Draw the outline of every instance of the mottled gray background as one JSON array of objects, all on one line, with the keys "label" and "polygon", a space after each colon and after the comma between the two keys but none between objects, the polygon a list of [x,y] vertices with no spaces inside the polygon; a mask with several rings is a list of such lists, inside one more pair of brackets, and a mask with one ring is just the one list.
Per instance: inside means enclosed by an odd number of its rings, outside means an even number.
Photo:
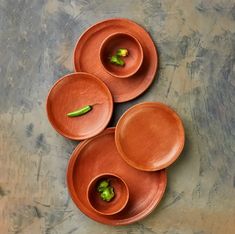
[{"label": "mottled gray background", "polygon": [[[0,233],[25,233],[29,234],[54,233],[142,234],[235,234],[235,229],[235,95],[235,1],[182,1],[126,0],[104,1],[67,0],[0,0],[0,172]],[[65,172],[70,155],[77,143],[66,139],[56,133],[48,123],[45,111],[45,100],[49,89],[59,77],[72,71],[72,52],[76,41],[83,31],[96,22],[111,17],[126,17],[135,21],[145,27],[151,34],[158,48],[160,61],[160,67],[154,83],[144,95],[128,103],[116,105],[114,115],[110,126],[114,126],[122,113],[133,104],[145,101],[160,101],[173,107],[181,116],[185,125],[186,135],[186,147],[181,157],[169,170],[169,180],[167,190],[163,200],[153,213],[143,220],[135,224],[123,227],[112,227],[99,224],[88,218],[75,207],[68,194],[65,182]]]}]

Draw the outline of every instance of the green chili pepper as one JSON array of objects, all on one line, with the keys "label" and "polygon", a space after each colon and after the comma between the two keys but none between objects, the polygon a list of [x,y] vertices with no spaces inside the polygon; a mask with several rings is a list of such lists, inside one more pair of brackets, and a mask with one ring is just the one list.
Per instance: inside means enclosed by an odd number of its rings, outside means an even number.
[{"label": "green chili pepper", "polygon": [[124,48],[121,48],[117,50],[116,55],[120,56],[125,57],[128,55],[128,50]]},{"label": "green chili pepper", "polygon": [[116,65],[120,66],[124,66],[125,64],[125,63],[119,56],[115,55],[110,58],[110,62]]},{"label": "green chili pepper", "polygon": [[100,183],[97,189],[99,192],[103,192],[103,190],[109,186],[109,182],[105,180],[101,182]]},{"label": "green chili pepper", "polygon": [[114,190],[110,185],[109,187],[109,182],[108,180],[104,180],[100,182],[97,188],[97,189],[100,194],[101,199],[108,202],[115,196]]},{"label": "green chili pepper", "polygon": [[91,110],[92,110],[92,106],[90,105],[86,105],[88,106],[85,106],[75,111],[68,113],[67,116],[71,117],[75,117],[80,116],[85,114]]},{"label": "green chili pepper", "polygon": [[101,195],[100,195],[103,200],[108,202],[113,198],[115,194],[114,193],[114,189],[112,187],[108,187],[106,188],[102,191]]}]

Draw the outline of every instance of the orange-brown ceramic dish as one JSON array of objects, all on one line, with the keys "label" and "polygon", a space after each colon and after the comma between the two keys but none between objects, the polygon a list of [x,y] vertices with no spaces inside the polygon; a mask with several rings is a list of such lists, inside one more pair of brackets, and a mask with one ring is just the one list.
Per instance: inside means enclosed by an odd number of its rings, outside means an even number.
[{"label": "orange-brown ceramic dish", "polygon": [[[160,201],[164,193],[166,187],[167,179],[165,170],[154,172],[146,172],[138,170],[128,165],[120,156],[116,148],[114,136],[115,128],[107,129],[100,134],[79,144],[77,148],[74,151],[70,159],[67,170],[67,183],[70,194],[74,202],[82,212],[94,220],[105,224],[114,225],[126,225],[137,221],[143,218],[153,211],[153,210]],[[129,189],[129,200],[126,207],[120,212],[114,215],[102,215],[96,212],[91,208],[86,197],[88,185],[92,179],[102,173],[113,173],[121,177],[126,183]]]},{"label": "orange-brown ceramic dish", "polygon": [[165,168],[173,163],[179,156],[183,148],[185,139],[183,124],[177,113],[167,106],[163,104],[155,102],[147,102],[136,105],[125,112],[118,122],[116,129],[115,138],[117,148],[121,156],[127,163],[135,168],[146,171],[156,171]]},{"label": "orange-brown ceramic dish", "polygon": [[[119,212],[125,208],[129,199],[129,190],[127,185],[123,179],[119,176],[115,174],[111,173],[103,173],[93,178],[93,179],[88,185],[88,189],[87,193],[88,201],[93,209],[97,212],[103,215],[113,215]],[[114,195],[113,199],[108,202],[101,199],[101,196],[99,191],[98,190],[99,183],[103,181],[103,180],[108,181],[110,186],[112,187],[115,195]]]},{"label": "orange-brown ceramic dish", "polygon": [[[74,52],[74,66],[76,71],[83,71],[91,73],[103,80],[109,88],[113,96],[115,102],[124,102],[133,99],[143,93],[152,83],[157,69],[158,59],[156,48],[149,34],[141,26],[127,19],[117,18],[103,21],[96,24],[91,27],[81,36],[76,45]],[[141,68],[132,76],[126,79],[119,79],[112,76],[104,70],[100,60],[99,51],[100,53],[100,47],[103,41],[110,35],[117,32],[128,33],[134,36],[139,41],[142,46],[144,57]]]},{"label": "orange-brown ceramic dish", "polygon": [[[138,40],[133,36],[127,33],[114,33],[109,36],[102,42],[99,55],[100,55],[100,61],[104,68],[109,74],[118,78],[127,78],[135,74],[139,69],[140,68],[143,61],[143,52],[142,47]],[[121,49],[119,48],[123,48],[128,50],[128,55],[120,58],[125,62],[124,66],[118,66],[110,62],[110,58],[117,53],[118,49]]]},{"label": "orange-brown ceramic dish", "polygon": [[[54,85],[50,91],[47,98],[47,104],[46,106],[48,118],[50,122],[57,132],[68,138],[76,140],[81,140],[89,138],[103,131],[109,122],[113,111],[113,100],[110,91],[104,83],[93,75],[86,73],[80,72],[67,75],[58,80]],[[92,110],[85,115],[71,118],[67,116],[67,113],[72,112],[87,105],[93,105]]]}]

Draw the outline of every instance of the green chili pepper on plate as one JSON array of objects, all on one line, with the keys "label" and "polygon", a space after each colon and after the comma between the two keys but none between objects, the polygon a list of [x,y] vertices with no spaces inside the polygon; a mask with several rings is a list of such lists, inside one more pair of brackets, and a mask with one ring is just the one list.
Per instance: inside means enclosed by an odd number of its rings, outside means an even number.
[{"label": "green chili pepper on plate", "polygon": [[68,113],[67,116],[71,117],[75,117],[83,115],[87,113],[92,110],[92,106],[91,105],[87,105],[75,111]]}]

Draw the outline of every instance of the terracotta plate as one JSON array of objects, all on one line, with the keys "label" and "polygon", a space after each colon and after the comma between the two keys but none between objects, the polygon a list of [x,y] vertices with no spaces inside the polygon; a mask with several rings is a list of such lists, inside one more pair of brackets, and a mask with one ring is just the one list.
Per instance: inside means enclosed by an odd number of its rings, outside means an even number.
[{"label": "terracotta plate", "polygon": [[[75,48],[74,55],[74,65],[76,71],[83,71],[91,73],[103,80],[109,88],[114,98],[114,102],[124,102],[133,99],[145,91],[149,87],[153,80],[156,72],[158,61],[157,52],[153,42],[149,34],[139,25],[127,19],[109,19],[96,24],[89,28],[79,39]],[[129,33],[136,37],[141,44],[143,49],[144,57],[143,63],[139,71],[131,77],[124,79],[118,79],[106,72],[99,59],[99,53],[100,47],[104,39],[116,32]]]},{"label": "terracotta plate", "polygon": [[165,168],[174,162],[180,154],[184,145],[184,129],[180,117],[171,109],[164,104],[153,102],[145,103],[138,104],[126,111],[117,123],[115,138],[117,147],[119,152],[125,161],[132,166],[141,170],[150,171],[159,170]]},{"label": "terracotta plate", "polygon": [[[47,100],[47,112],[49,120],[56,131],[57,131],[64,136],[76,140],[82,140],[98,134],[106,127],[111,117],[113,109],[113,102],[111,94],[108,88],[101,80],[90,74],[80,72],[67,75],[57,81],[49,92]],[[67,116],[67,113],[81,108],[87,105],[94,105],[91,111],[82,116],[72,118]]]},{"label": "terracotta plate", "polygon": [[[67,173],[67,183],[70,194],[77,207],[85,214],[96,221],[106,224],[113,225],[123,225],[132,223],[139,220],[149,214],[154,209],[161,199],[164,193],[166,187],[167,179],[165,170],[154,172],[144,172],[131,167],[122,160],[116,148],[114,134],[115,128],[107,129],[99,135],[91,139],[89,139],[79,144],[73,153],[69,162]],[[127,183],[129,190],[129,200],[127,206],[120,213],[109,216],[105,216],[95,212],[89,205],[87,197],[87,188],[90,181],[100,173],[113,173],[119,175]]]}]

